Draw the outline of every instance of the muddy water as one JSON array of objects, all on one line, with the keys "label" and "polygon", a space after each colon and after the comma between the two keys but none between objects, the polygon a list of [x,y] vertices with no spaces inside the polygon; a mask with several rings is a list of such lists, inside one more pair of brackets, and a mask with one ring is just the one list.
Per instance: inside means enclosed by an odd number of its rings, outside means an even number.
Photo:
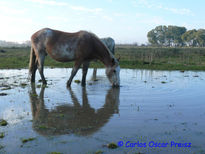
[{"label": "muddy water", "polygon": [[[28,84],[27,77],[28,70],[0,70],[0,96],[0,115],[0,119],[4,119],[8,122],[8,126],[0,126],[0,133],[3,132],[6,136],[0,139],[0,153],[47,153],[51,152],[72,153],[93,153],[97,152],[112,153],[205,153],[205,97],[204,93],[205,85],[205,72],[197,72],[187,71],[183,72],[175,71],[157,71],[141,70],[121,69],[121,88],[111,88],[109,83],[104,73],[104,69],[99,69],[97,77],[98,81],[92,81],[92,69],[89,70],[86,88],[81,88],[80,84],[73,82],[71,90],[66,88],[66,82],[72,69],[45,69],[45,75],[49,83],[46,87],[42,87],[40,82],[38,72],[35,86]],[[121,146],[115,149],[109,149],[106,145],[112,142],[118,144],[118,141]],[[80,70],[74,80],[81,80],[81,72]],[[22,140],[30,138],[34,140],[23,143]],[[190,145],[192,147],[181,147]]]}]

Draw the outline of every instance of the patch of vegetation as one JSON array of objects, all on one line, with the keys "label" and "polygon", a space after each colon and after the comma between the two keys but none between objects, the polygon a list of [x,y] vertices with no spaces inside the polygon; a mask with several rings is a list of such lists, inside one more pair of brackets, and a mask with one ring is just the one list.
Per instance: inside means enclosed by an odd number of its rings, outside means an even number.
[{"label": "patch of vegetation", "polygon": [[35,93],[31,93],[31,96],[33,97],[37,97],[39,96]]},{"label": "patch of vegetation", "polygon": [[116,144],[112,142],[113,143],[110,143],[106,146],[110,149],[114,149],[118,148],[117,144]]},{"label": "patch of vegetation", "polygon": [[45,84],[43,84],[42,86],[43,88],[47,88],[49,87]]},{"label": "patch of vegetation", "polygon": [[12,88],[9,86],[7,87],[5,87],[0,90],[10,90]]},{"label": "patch of vegetation", "polygon": [[8,125],[7,121],[2,119],[0,119],[0,126],[4,126]]},{"label": "patch of vegetation", "polygon": [[50,152],[47,154],[61,154],[63,153],[57,152]]},{"label": "patch of vegetation", "polygon": [[35,140],[37,138],[28,138],[26,139],[22,139],[22,143],[27,143],[27,142]]},{"label": "patch of vegetation", "polygon": [[82,81],[79,80],[75,80],[73,81],[78,84]]},{"label": "patch of vegetation", "polygon": [[0,150],[4,148],[4,146],[0,145]]},{"label": "patch of vegetation", "polygon": [[41,125],[37,127],[40,129],[48,129],[48,127],[44,125]]},{"label": "patch of vegetation", "polygon": [[103,151],[101,150],[99,150],[94,153],[96,154],[103,154]]},{"label": "patch of vegetation", "polygon": [[5,135],[2,131],[0,134],[0,138],[4,138],[5,136]]},{"label": "patch of vegetation", "polygon": [[0,68],[6,69],[11,68],[23,68],[28,67],[29,61],[30,48],[0,48],[7,51],[6,53],[0,53],[0,59],[1,63],[0,64]]},{"label": "patch of vegetation", "polygon": [[41,85],[38,85],[35,87],[40,88],[41,88]]},{"label": "patch of vegetation", "polygon": [[147,69],[166,70],[205,70],[205,49],[203,48],[187,48],[189,47],[184,48],[180,47],[176,48],[172,47],[144,47],[124,46],[117,46],[116,48],[116,52],[115,57],[121,56],[120,62],[120,66],[123,68],[138,68]]},{"label": "patch of vegetation", "polygon": [[26,83],[22,83],[19,85],[23,88],[24,88],[28,85]]},{"label": "patch of vegetation", "polygon": [[66,115],[62,114],[59,114],[59,117],[64,117]]},{"label": "patch of vegetation", "polygon": [[9,94],[6,93],[0,93],[0,96],[5,96]]}]

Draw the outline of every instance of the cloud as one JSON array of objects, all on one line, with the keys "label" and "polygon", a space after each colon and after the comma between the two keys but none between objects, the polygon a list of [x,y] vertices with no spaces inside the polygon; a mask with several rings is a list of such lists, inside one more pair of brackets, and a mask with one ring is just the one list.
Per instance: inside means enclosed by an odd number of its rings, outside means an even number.
[{"label": "cloud", "polygon": [[114,1],[112,0],[105,0],[110,3]]},{"label": "cloud", "polygon": [[66,6],[69,4],[64,2],[59,2],[51,0],[24,0],[29,2],[38,3],[43,5],[47,5],[58,6]]},{"label": "cloud", "polygon": [[171,12],[171,13],[181,15],[194,16],[194,14],[190,9],[184,8],[170,8],[158,3],[157,5],[156,3],[146,0],[137,0],[139,1],[133,0],[132,2],[135,7],[140,7],[138,6],[149,8],[159,9]]},{"label": "cloud", "polygon": [[100,8],[95,8],[93,9],[82,6],[78,6],[70,5],[69,7],[73,10],[85,12],[94,13],[98,13],[102,11],[104,9]]},{"label": "cloud", "polygon": [[104,20],[105,19],[107,21],[113,21],[113,18],[109,17],[111,16],[104,15],[102,16]]},{"label": "cloud", "polygon": [[189,15],[193,16],[194,15],[189,9],[183,8],[182,9],[172,8],[162,7],[162,9],[169,11],[175,14],[184,15]]},{"label": "cloud", "polygon": [[100,8],[89,8],[82,6],[72,5],[68,3],[64,2],[60,2],[52,0],[24,0],[28,2],[37,3],[43,5],[58,6],[63,6],[68,7],[68,8],[73,10],[76,11],[84,12],[93,13],[98,13],[102,11],[104,9]]},{"label": "cloud", "polygon": [[9,14],[12,15],[22,15],[26,13],[27,9],[18,9],[5,6],[1,5],[0,6],[0,13],[2,14],[3,13],[7,15]]},{"label": "cloud", "polygon": [[112,14],[116,17],[125,17],[126,15],[127,14],[116,12]]},{"label": "cloud", "polygon": [[56,16],[50,16],[46,17],[49,21],[58,22],[68,22],[68,18],[64,17]]},{"label": "cloud", "polygon": [[155,17],[151,17],[140,21],[141,23],[153,25],[160,25],[163,24],[161,25],[166,24],[169,22],[163,19],[164,18],[157,16],[153,16]]},{"label": "cloud", "polygon": [[154,5],[146,0],[138,0],[138,2],[137,3],[142,6],[144,7],[151,8],[154,6]]},{"label": "cloud", "polygon": [[147,16],[146,14],[137,12],[135,15],[137,18],[142,18],[143,16],[143,18]]}]

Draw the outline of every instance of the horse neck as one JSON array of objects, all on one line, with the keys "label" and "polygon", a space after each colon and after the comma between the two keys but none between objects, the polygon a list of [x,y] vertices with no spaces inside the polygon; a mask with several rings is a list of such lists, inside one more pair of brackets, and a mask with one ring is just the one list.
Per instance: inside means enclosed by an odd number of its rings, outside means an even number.
[{"label": "horse neck", "polygon": [[112,62],[113,57],[114,58],[112,54],[111,56],[111,54],[105,46],[102,48],[100,48],[99,53],[100,56],[99,59],[106,67],[112,67],[113,63]]}]

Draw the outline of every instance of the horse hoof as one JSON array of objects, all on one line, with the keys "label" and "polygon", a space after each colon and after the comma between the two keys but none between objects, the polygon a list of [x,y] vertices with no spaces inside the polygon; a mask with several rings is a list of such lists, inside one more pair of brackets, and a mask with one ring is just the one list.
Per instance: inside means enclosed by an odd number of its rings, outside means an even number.
[{"label": "horse hoof", "polygon": [[48,83],[45,81],[43,81],[43,85],[46,85]]},{"label": "horse hoof", "polygon": [[67,82],[67,87],[70,87],[71,85],[71,83]]}]

